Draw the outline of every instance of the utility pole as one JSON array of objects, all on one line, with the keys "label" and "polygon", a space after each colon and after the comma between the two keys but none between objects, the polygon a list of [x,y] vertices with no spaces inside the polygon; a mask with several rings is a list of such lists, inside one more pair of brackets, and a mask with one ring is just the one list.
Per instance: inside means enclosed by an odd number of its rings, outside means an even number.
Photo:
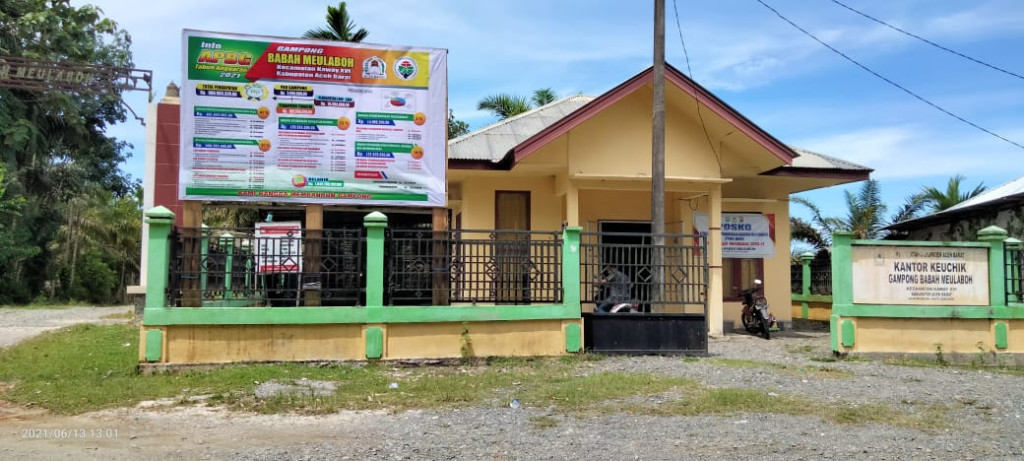
[{"label": "utility pole", "polygon": [[654,13],[653,111],[652,130],[651,208],[652,251],[651,259],[652,275],[652,295],[654,303],[652,310],[661,311],[661,306],[657,304],[663,300],[664,286],[665,202],[665,61],[664,53],[665,47],[665,0],[655,0]]}]

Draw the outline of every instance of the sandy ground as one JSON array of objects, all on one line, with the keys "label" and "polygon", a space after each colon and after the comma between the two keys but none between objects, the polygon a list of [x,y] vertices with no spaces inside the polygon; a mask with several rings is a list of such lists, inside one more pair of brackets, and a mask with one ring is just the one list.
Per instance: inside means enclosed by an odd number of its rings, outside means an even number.
[{"label": "sandy ground", "polygon": [[6,308],[0,309],[0,347],[7,347],[43,332],[81,323],[123,323],[126,319],[103,319],[108,316],[128,313],[133,309],[129,306],[119,306],[117,307],[73,307],[65,309],[26,309]]}]

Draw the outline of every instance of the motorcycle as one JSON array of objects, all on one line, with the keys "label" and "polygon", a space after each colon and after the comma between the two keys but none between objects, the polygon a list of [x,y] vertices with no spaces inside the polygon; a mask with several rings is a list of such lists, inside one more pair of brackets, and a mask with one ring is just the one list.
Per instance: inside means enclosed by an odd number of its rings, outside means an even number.
[{"label": "motorcycle", "polygon": [[768,302],[764,296],[755,296],[761,289],[762,282],[759,278],[754,280],[755,286],[741,291],[743,309],[742,310],[741,320],[746,331],[752,334],[756,334],[759,332],[764,339],[770,339],[770,328],[775,322],[775,318],[769,311]]},{"label": "motorcycle", "polygon": [[640,312],[640,308],[638,303],[627,299],[631,290],[631,285],[625,275],[614,270],[604,272],[599,283],[595,284],[596,291],[594,296],[596,305],[595,312],[616,313],[625,313]]}]

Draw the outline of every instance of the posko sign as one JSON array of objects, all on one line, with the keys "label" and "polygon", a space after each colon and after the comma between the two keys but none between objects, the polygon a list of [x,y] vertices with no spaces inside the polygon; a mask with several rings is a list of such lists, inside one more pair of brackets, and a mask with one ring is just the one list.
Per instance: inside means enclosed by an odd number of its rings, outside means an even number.
[{"label": "posko sign", "polygon": [[[773,258],[775,253],[774,242],[774,214],[767,215],[752,213],[722,213],[722,223],[721,227],[722,241],[722,258]],[[694,212],[694,229],[700,236],[706,236],[708,232],[710,223],[708,214],[704,212]]]},{"label": "posko sign", "polygon": [[179,197],[187,200],[268,201],[337,204],[378,204],[424,206],[446,205],[446,50],[440,49],[301,40],[184,30],[182,35],[184,79],[181,94],[181,108]]},{"label": "posko sign", "polygon": [[853,303],[858,304],[908,305],[989,305],[988,248],[953,247],[885,246],[852,246],[853,277]]}]

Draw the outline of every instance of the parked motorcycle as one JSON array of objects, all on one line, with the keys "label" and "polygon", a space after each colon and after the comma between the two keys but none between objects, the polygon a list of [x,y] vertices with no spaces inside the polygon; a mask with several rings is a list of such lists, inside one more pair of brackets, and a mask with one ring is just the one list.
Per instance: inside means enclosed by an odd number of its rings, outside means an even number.
[{"label": "parked motorcycle", "polygon": [[754,280],[755,286],[741,291],[743,309],[742,310],[741,320],[746,331],[752,334],[758,334],[759,332],[764,339],[770,339],[770,328],[775,322],[774,316],[770,313],[768,303],[765,297],[758,294],[762,287],[762,282],[759,278]]},{"label": "parked motorcycle", "polygon": [[639,304],[630,299],[631,285],[627,275],[620,272],[615,267],[604,270],[600,283],[596,284],[597,293],[595,294],[596,312],[613,313],[621,313],[640,312]]}]

